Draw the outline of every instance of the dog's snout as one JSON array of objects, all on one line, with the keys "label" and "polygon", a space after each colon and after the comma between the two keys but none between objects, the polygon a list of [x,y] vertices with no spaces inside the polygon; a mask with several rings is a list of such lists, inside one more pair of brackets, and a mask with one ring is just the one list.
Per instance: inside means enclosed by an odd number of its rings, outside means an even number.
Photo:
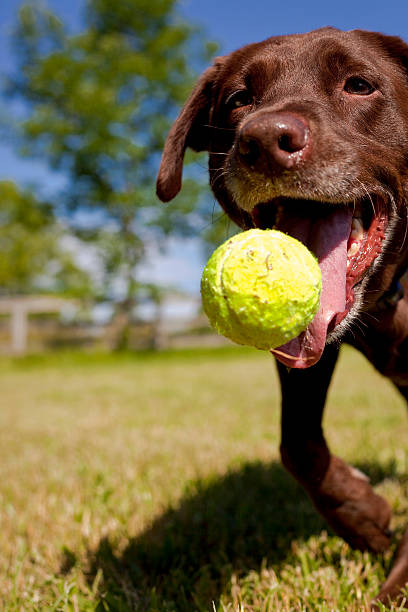
[{"label": "dog's snout", "polygon": [[260,172],[267,174],[274,171],[294,168],[306,157],[310,147],[310,129],[305,120],[292,113],[266,113],[260,116],[249,119],[242,127],[239,135],[238,146],[238,153],[243,162],[250,167]]}]

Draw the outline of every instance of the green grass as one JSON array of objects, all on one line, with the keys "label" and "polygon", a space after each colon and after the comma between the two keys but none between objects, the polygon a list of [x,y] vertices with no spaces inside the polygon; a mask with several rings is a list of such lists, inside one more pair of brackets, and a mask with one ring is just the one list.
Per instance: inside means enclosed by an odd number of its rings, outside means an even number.
[{"label": "green grass", "polygon": [[[97,610],[167,612],[220,611],[242,612],[363,610],[380,585],[392,561],[393,548],[383,556],[353,551],[327,528],[300,487],[282,469],[279,459],[279,388],[271,356],[254,350],[229,349],[116,355],[91,355],[71,353],[1,361],[0,532],[0,599],[3,610]],[[348,349],[342,355],[331,391],[324,425],[333,451],[369,474],[377,491],[387,497],[394,509],[393,527],[398,537],[408,516],[407,443],[405,404],[388,382],[380,377],[358,354]]]}]

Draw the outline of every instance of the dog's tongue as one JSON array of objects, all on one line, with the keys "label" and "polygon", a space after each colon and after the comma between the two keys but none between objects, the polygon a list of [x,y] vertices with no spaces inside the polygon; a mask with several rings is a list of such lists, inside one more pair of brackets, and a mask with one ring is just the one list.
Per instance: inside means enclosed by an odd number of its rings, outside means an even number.
[{"label": "dog's tongue", "polygon": [[284,345],[272,351],[278,360],[292,368],[306,368],[316,363],[320,358],[325,346],[328,327],[334,316],[345,311],[346,304],[347,243],[351,229],[352,212],[349,208],[338,209],[323,218],[281,217],[277,229],[287,233],[301,241],[315,254],[318,259],[322,275],[322,288],[319,311],[304,332]]}]

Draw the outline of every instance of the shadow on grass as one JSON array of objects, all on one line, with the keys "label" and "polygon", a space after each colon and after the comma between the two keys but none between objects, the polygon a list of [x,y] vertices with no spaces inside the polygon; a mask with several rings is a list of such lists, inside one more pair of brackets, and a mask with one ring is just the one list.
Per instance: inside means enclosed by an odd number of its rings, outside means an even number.
[{"label": "shadow on grass", "polygon": [[211,600],[217,601],[230,579],[232,572],[244,572],[259,568],[265,558],[271,563],[280,563],[286,558],[292,541],[321,531],[324,524],[303,491],[278,463],[269,464],[253,463],[215,479],[192,483],[176,508],[168,510],[137,538],[132,540],[119,559],[115,556],[108,541],[101,541],[99,548],[92,558],[92,577],[100,567],[103,571],[103,583],[100,587],[111,610],[147,610],[189,612],[196,610],[211,610]]},{"label": "shadow on grass", "polygon": [[[211,601],[217,602],[234,572],[248,573],[251,569],[258,570],[264,560],[277,569],[290,559],[292,540],[305,540],[327,528],[300,486],[286,473],[279,463],[264,464],[253,463],[210,481],[201,481],[193,483],[176,508],[168,510],[137,538],[131,541],[120,557],[116,557],[108,540],[102,540],[97,551],[90,556],[91,566],[90,584],[100,568],[104,573],[99,589],[107,606],[101,609],[124,611],[191,612],[195,610],[211,610]],[[374,484],[384,477],[385,471],[377,465],[360,466],[370,475]]]}]

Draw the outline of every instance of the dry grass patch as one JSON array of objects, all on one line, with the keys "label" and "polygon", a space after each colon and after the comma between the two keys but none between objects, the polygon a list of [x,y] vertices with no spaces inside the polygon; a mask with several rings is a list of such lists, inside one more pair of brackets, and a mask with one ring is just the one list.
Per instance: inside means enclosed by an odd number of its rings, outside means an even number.
[{"label": "dry grass patch", "polygon": [[[237,349],[115,356],[69,354],[2,362],[1,385],[2,390],[0,483],[1,519],[0,542],[0,598],[5,610],[93,610],[179,612],[187,611],[361,610],[378,588],[391,562],[392,550],[383,557],[355,552],[329,531],[300,488],[281,468],[278,455],[279,433],[279,387],[270,356],[256,350]],[[405,405],[396,392],[355,353],[349,350],[341,357],[326,416],[326,430],[334,451],[369,473],[378,490],[389,498],[395,511],[394,526],[398,532],[408,517],[407,456]]]}]

